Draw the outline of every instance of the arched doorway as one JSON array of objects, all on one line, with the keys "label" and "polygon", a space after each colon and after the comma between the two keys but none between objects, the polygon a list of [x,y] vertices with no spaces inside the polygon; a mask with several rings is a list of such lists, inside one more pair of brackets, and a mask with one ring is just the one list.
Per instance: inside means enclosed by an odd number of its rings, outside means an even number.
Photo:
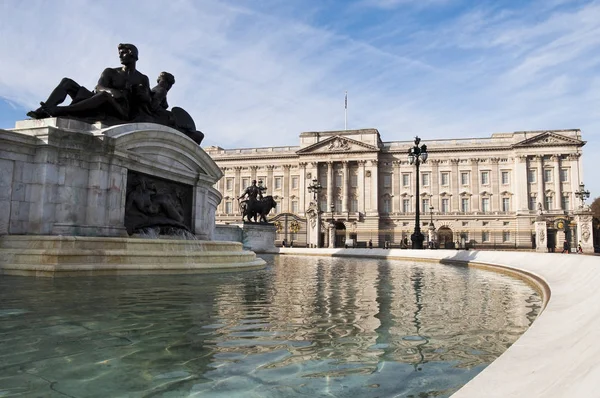
[{"label": "arched doorway", "polygon": [[335,224],[335,236],[334,247],[344,247],[345,242],[346,238],[346,228],[343,222],[337,221]]},{"label": "arched doorway", "polygon": [[452,231],[449,227],[445,226],[439,228],[438,233],[438,239],[439,247],[449,249],[454,248],[453,236],[453,232]]}]

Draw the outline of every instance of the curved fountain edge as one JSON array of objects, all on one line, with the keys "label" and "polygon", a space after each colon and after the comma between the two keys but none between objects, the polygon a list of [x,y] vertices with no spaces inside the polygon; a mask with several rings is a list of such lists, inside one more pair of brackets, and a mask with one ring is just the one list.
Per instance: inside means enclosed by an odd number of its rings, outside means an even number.
[{"label": "curved fountain edge", "polygon": [[600,299],[600,257],[571,254],[489,251],[351,249],[321,249],[281,248],[278,254],[347,257],[363,257],[422,261],[457,264],[489,268],[494,271],[515,273],[537,286],[542,294],[545,307],[533,324],[518,340],[490,365],[453,395],[453,398],[510,397],[561,397],[594,396],[600,384],[600,310],[597,305]]}]

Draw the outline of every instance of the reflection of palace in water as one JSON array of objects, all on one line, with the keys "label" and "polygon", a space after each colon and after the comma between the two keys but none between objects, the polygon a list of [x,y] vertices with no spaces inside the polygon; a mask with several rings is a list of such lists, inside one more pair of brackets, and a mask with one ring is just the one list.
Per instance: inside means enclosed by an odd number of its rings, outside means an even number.
[{"label": "reflection of palace in water", "polygon": [[[438,230],[440,243],[453,245],[456,240],[466,241],[481,247],[532,248],[535,229],[533,224],[540,204],[549,218],[565,217],[572,220],[578,201],[575,194],[581,181],[581,149],[585,143],[579,130],[526,131],[494,134],[487,138],[422,140],[428,146],[429,159],[420,167],[420,196],[416,197],[415,167],[408,163],[407,150],[413,146],[412,140],[383,142],[377,129],[301,133],[299,146],[234,149],[207,146],[206,151],[225,173],[216,187],[223,195],[223,200],[217,209],[216,222],[240,222],[241,216],[236,197],[255,179],[262,181],[278,204],[275,217],[271,216],[278,226],[278,240],[295,241],[297,247],[312,243],[327,247],[329,238],[325,230],[332,219],[335,226],[335,247],[343,246],[346,239],[353,239],[363,244],[372,239],[374,247],[383,246],[385,240],[396,246],[413,232],[416,202],[420,204],[422,227],[426,231],[431,221]],[[315,202],[321,212],[316,232],[312,233],[311,221],[313,194],[307,190],[314,180],[322,186]],[[557,247],[561,246],[565,234],[555,234]]]},{"label": "reflection of palace in water", "polygon": [[[314,259],[315,265],[306,264],[306,258],[285,257],[276,259],[278,269],[273,278],[257,285],[244,285],[218,293],[215,302],[215,317],[226,323],[219,332],[214,348],[215,352],[261,353],[282,349],[289,351],[291,355],[271,366],[283,366],[303,361],[337,359],[362,365],[366,371],[382,361],[395,361],[415,365],[436,361],[457,361],[459,366],[470,367],[491,362],[503,352],[527,329],[538,313],[540,299],[531,289],[505,276],[484,271],[444,265],[412,265],[351,260]],[[239,331],[251,333],[244,337]]]}]

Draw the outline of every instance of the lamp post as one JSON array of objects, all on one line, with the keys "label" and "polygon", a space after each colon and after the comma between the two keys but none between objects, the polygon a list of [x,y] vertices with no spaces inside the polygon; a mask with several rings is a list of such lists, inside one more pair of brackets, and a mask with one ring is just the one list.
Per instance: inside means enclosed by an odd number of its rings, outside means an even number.
[{"label": "lamp post", "polygon": [[415,223],[414,233],[411,235],[412,245],[412,249],[423,249],[424,236],[421,232],[420,225],[420,181],[419,168],[420,164],[426,162],[428,155],[427,146],[424,144],[419,147],[420,139],[417,135],[414,140],[415,145],[408,150],[408,155],[409,163],[416,165],[416,190]]},{"label": "lamp post", "polygon": [[330,205],[331,215],[331,222],[329,226],[330,227],[329,238],[329,248],[334,248],[335,246],[335,231],[334,216],[335,206],[333,203]]},{"label": "lamp post", "polygon": [[589,198],[591,193],[587,190],[585,190],[585,186],[583,182],[582,181],[579,185],[579,190],[575,192],[575,196],[581,200],[581,206],[579,207],[583,208],[585,203],[585,200]]},{"label": "lamp post", "polygon": [[320,243],[321,219],[318,198],[319,193],[323,188],[321,184],[319,183],[316,177],[312,179],[312,184],[308,186],[308,191],[313,194],[313,201],[315,206],[316,212],[315,216],[317,221],[316,222],[316,226],[313,226],[311,236],[314,235],[315,239],[311,239],[311,243],[315,245],[316,247],[320,247]]},{"label": "lamp post", "polygon": [[321,185],[318,181],[316,177],[312,179],[312,185],[309,185],[308,188],[309,193],[313,193],[313,201],[314,201],[318,211],[319,210],[318,197],[319,193],[323,187]]}]

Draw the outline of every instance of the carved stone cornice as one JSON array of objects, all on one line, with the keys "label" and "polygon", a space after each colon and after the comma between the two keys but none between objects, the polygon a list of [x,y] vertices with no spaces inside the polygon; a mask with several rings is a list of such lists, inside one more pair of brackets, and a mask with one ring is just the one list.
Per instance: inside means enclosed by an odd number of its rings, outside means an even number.
[{"label": "carved stone cornice", "polygon": [[518,162],[521,163],[526,163],[528,159],[528,156],[526,155],[518,155],[517,158]]}]

